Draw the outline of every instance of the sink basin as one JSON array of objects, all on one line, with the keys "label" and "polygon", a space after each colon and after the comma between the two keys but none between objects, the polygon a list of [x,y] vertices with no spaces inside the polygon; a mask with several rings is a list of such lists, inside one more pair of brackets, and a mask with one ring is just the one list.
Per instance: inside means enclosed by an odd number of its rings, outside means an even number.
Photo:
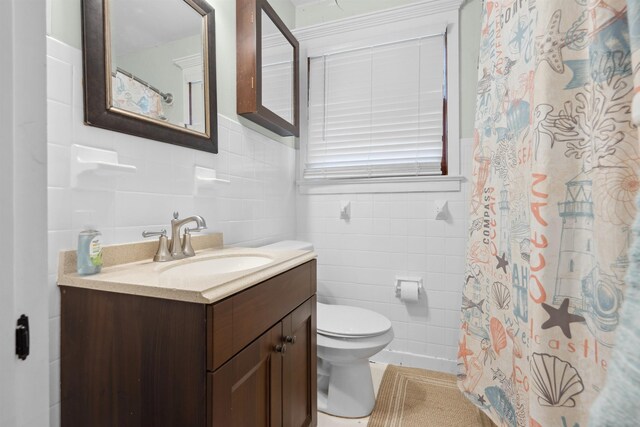
[{"label": "sink basin", "polygon": [[174,266],[170,266],[166,269],[162,271],[161,276],[165,279],[169,279],[174,278],[178,279],[191,278],[199,278],[234,272],[256,268],[272,262],[270,257],[258,255],[238,255],[236,256],[227,256],[190,260]]}]

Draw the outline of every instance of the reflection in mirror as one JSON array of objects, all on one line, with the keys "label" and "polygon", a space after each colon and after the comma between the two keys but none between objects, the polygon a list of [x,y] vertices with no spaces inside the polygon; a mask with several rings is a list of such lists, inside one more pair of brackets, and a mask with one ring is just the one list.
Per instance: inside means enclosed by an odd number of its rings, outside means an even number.
[{"label": "reflection in mirror", "polygon": [[294,98],[293,94],[294,78],[294,48],[277,27],[266,12],[262,10],[261,30],[262,44],[262,105],[290,123],[294,121],[293,112]]},{"label": "reflection in mirror", "polygon": [[206,133],[206,103],[203,60],[205,46],[203,42],[204,19],[190,4],[181,0],[155,0],[152,5],[148,0],[108,0],[110,39],[111,43],[110,62],[111,81],[108,104],[110,108],[130,113],[168,125],[172,125],[202,133]]}]

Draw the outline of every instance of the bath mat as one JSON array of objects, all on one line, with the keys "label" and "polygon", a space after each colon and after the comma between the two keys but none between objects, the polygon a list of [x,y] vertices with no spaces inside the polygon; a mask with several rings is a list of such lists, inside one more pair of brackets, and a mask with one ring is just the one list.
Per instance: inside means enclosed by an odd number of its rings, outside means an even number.
[{"label": "bath mat", "polygon": [[384,374],[373,411],[368,422],[369,427],[494,427],[493,423],[476,407],[465,398],[456,385],[456,376],[417,368],[411,368],[389,365]]}]

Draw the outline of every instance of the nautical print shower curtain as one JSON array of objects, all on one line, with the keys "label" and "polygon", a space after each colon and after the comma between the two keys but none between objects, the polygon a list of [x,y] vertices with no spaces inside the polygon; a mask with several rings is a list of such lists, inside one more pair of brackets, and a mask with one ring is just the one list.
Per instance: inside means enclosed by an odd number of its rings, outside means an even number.
[{"label": "nautical print shower curtain", "polygon": [[640,154],[637,133],[630,120],[634,69],[630,49],[627,0],[486,0],[484,4],[479,66],[470,226],[462,312],[462,328],[458,350],[459,386],[468,399],[485,411],[499,426],[587,427],[589,408],[604,385],[625,292],[624,274],[629,263],[627,254],[639,183]]}]

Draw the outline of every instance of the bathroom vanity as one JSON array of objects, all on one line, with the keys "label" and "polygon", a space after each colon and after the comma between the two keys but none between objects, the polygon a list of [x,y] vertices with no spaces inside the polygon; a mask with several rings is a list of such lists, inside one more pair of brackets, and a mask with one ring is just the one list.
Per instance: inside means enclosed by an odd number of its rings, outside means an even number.
[{"label": "bathroom vanity", "polygon": [[[72,426],[248,426],[316,426],[316,262],[314,252],[211,248],[201,251],[192,259],[166,263],[154,263],[149,260],[131,260],[152,252],[147,242],[135,249],[130,244],[104,248],[105,267],[100,275],[81,277],[73,272],[74,251],[61,254],[59,280],[62,296],[61,340],[62,426]],[[265,256],[271,261],[261,266],[205,276],[200,266],[234,257],[238,260]],[[194,240],[195,251],[211,243],[211,237]],[[181,280],[167,273],[178,269]],[[189,270],[196,272],[189,278]]]}]

